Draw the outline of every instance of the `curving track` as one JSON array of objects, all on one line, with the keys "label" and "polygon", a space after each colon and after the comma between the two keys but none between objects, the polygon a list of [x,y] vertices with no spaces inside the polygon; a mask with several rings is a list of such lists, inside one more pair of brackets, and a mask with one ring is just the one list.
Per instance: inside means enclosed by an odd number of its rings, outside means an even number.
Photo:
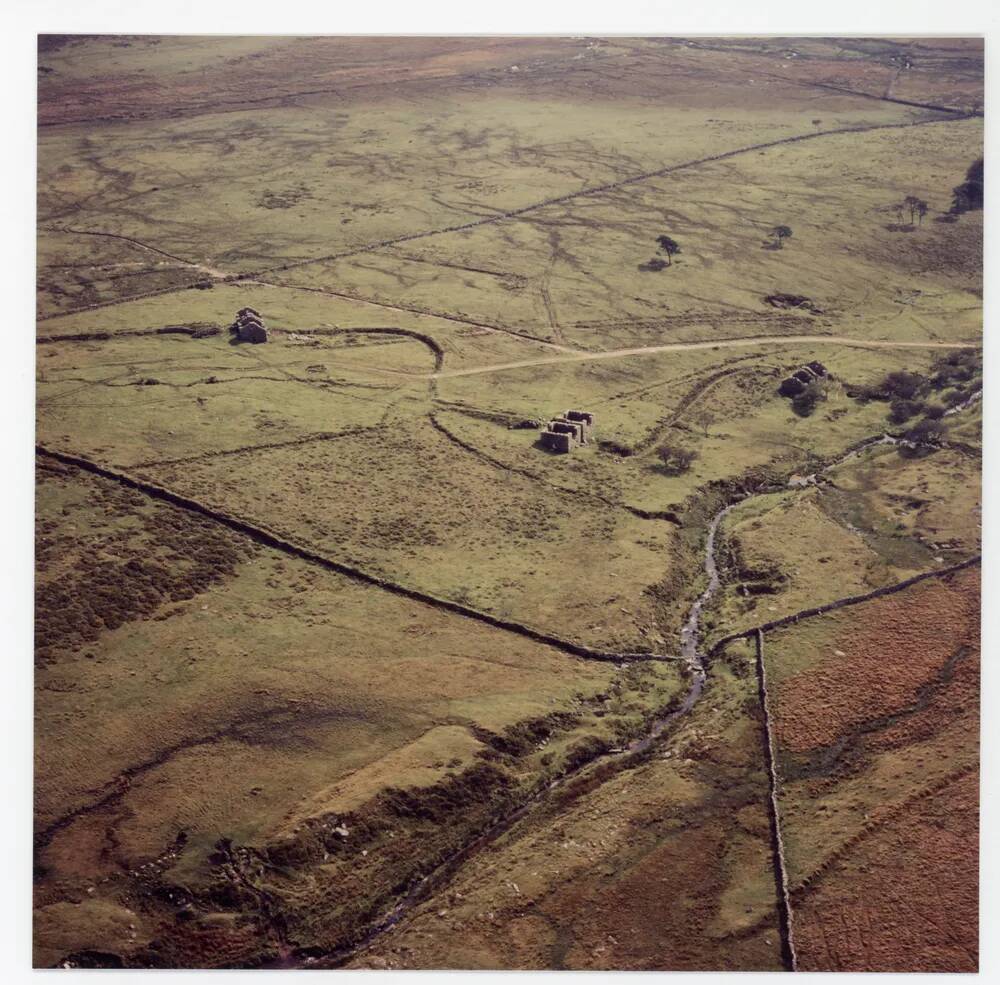
[{"label": "curving track", "polygon": [[705,341],[677,342],[596,352],[575,352],[510,362],[451,370],[438,370],[428,378],[445,379],[501,372],[537,366],[625,358],[633,356],[678,351],[794,344],[831,344],[866,349],[924,349],[937,350],[982,348],[980,343],[964,342],[866,340],[847,336],[819,334],[757,336],[719,339]]}]

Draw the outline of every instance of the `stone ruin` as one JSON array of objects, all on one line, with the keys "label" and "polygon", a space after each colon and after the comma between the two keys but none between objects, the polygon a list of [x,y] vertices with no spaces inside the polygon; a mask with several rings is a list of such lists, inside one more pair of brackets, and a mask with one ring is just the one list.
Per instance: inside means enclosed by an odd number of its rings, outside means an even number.
[{"label": "stone ruin", "polygon": [[559,453],[568,453],[576,447],[589,443],[595,418],[594,414],[586,411],[568,410],[562,416],[550,420],[541,434],[540,443],[543,448]]},{"label": "stone ruin", "polygon": [[542,447],[554,452],[561,453],[567,453],[572,450],[574,443],[572,434],[568,433],[561,433],[550,429],[542,430],[540,441]]},{"label": "stone ruin", "polygon": [[248,342],[256,344],[267,342],[269,337],[268,331],[259,313],[254,308],[244,307],[237,312],[236,320],[230,328],[241,342]]},{"label": "stone ruin", "polygon": [[763,301],[774,307],[785,310],[790,309],[800,309],[809,311],[815,314],[822,314],[821,310],[817,308],[810,298],[798,295],[780,293],[766,296]]},{"label": "stone ruin", "polygon": [[805,390],[806,386],[815,380],[829,376],[828,371],[824,365],[817,361],[813,361],[798,369],[783,380],[779,387],[778,392],[782,397],[794,397]]}]

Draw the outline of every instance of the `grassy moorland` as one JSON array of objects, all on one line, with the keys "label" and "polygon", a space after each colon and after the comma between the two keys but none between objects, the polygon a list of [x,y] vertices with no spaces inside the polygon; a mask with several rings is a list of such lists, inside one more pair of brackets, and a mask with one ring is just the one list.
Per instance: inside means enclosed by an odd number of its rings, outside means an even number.
[{"label": "grassy moorland", "polygon": [[[715,969],[970,970],[975,967],[976,568],[945,573],[979,554],[982,220],[969,170],[982,155],[982,44],[979,40],[41,37],[39,46],[35,959],[37,966]],[[574,406],[596,413],[595,441],[564,456],[545,453],[532,426]],[[896,904],[883,887],[906,885],[907,946],[870,933]],[[903,590],[768,628],[757,660],[754,627],[930,575]],[[242,306],[261,311],[271,334],[266,345],[241,344],[228,329]],[[793,395],[782,382],[807,363],[822,363],[824,376]],[[706,588],[694,635],[681,631]]]}]

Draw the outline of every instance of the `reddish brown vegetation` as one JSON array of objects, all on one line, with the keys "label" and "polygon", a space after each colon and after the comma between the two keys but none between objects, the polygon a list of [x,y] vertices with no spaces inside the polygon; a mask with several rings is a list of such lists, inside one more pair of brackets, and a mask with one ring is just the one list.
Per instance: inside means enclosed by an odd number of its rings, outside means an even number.
[{"label": "reddish brown vegetation", "polygon": [[[835,805],[841,768],[852,774],[867,763],[910,765],[902,797],[871,786],[864,819],[844,842],[816,859],[811,872],[792,892],[796,944],[800,970],[957,972],[976,970],[978,959],[978,769],[976,763],[979,709],[979,570],[971,567],[944,579],[932,579],[836,616],[836,632],[830,635],[831,655],[816,668],[794,676],[782,686],[778,730],[791,751],[813,750],[814,792]],[[942,775],[942,762],[956,765]]]},{"label": "reddish brown vegetation", "polygon": [[[776,734],[780,746],[788,752],[802,752],[830,744],[843,734],[875,718],[909,707],[915,702],[922,687],[936,678],[959,645],[978,645],[979,593],[979,570],[968,569],[946,580],[929,579],[906,591],[851,610],[851,617],[839,623],[839,634],[832,639],[829,657],[809,670],[789,678],[776,689]],[[833,647],[845,654],[837,657]]]},{"label": "reddish brown vegetation", "polygon": [[[458,77],[489,71],[505,70],[517,61],[561,54],[568,58],[581,47],[563,38],[380,38],[317,37],[289,38],[249,55],[222,56],[213,63],[161,80],[141,71],[63,80],[57,75],[48,76],[39,100],[39,123],[45,125],[92,119],[135,119],[177,116],[246,108],[271,102],[274,106],[288,98],[349,91],[363,88]],[[139,46],[162,43],[156,38],[122,38],[118,45]]]},{"label": "reddish brown vegetation", "polygon": [[574,942],[566,967],[623,970],[773,970],[777,962],[777,931],[760,930],[745,941],[731,940],[723,947],[706,939],[705,928],[712,924],[729,878],[724,861],[733,834],[717,816],[712,823],[678,832],[629,865],[622,876],[614,880],[594,878],[570,884],[543,904],[546,917]]},{"label": "reddish brown vegetation", "polygon": [[850,854],[835,864],[810,893],[796,903],[795,918],[800,970],[966,972],[978,970],[978,774],[970,771],[926,798],[915,798],[907,808],[860,842]]}]

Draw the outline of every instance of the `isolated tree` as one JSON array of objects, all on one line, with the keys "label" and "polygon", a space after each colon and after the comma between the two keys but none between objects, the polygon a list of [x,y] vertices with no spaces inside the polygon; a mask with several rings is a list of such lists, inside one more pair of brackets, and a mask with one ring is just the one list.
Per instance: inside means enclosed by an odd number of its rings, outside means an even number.
[{"label": "isolated tree", "polygon": [[666,443],[657,448],[657,455],[661,463],[662,470],[668,475],[676,476],[688,471],[697,454],[692,450]]},{"label": "isolated tree", "polygon": [[783,241],[788,238],[792,237],[793,233],[792,229],[786,225],[778,225],[772,230],[772,234],[775,240],[775,248],[780,249],[783,247]]},{"label": "isolated tree", "polygon": [[667,266],[671,265],[673,256],[681,252],[680,246],[675,240],[670,237],[665,235],[660,235],[656,240],[661,250],[668,257]]},{"label": "isolated tree", "polygon": [[911,227],[914,223],[914,219],[919,216],[920,221],[926,215],[928,208],[927,203],[915,196],[911,195],[905,198],[902,204],[903,208],[909,211],[910,221]]}]

